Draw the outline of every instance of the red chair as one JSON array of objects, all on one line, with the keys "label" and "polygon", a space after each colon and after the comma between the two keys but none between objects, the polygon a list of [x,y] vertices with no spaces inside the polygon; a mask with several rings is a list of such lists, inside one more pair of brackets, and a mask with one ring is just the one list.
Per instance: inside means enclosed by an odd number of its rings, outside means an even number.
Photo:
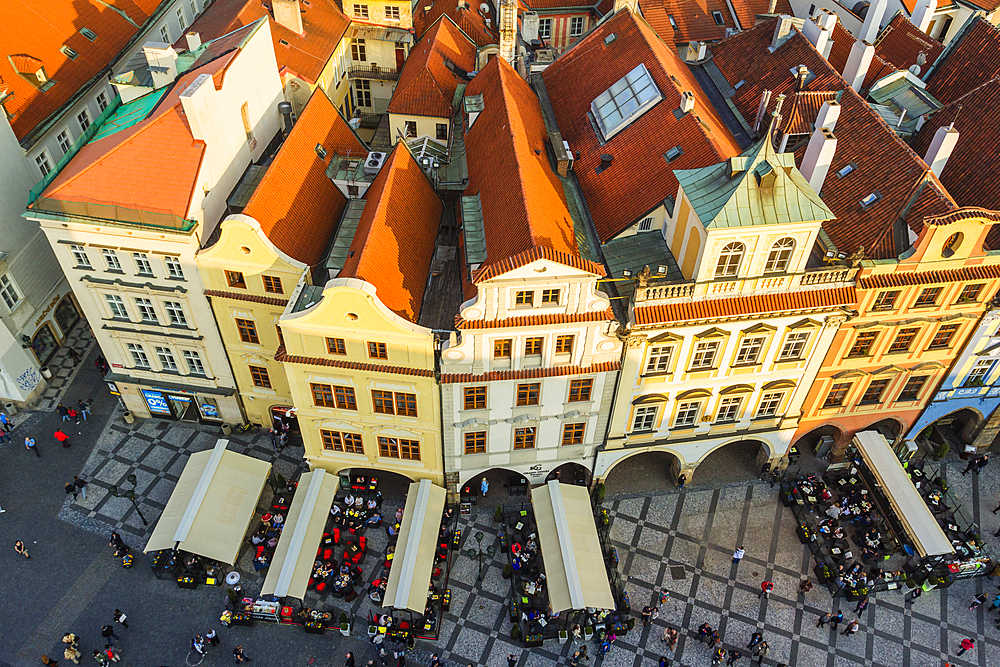
[{"label": "red chair", "polygon": [[320,582],[320,583],[316,585],[316,591],[320,593],[322,593],[325,589],[327,585],[325,582]]},{"label": "red chair", "polygon": [[323,560],[328,561],[332,558],[333,553],[333,549],[327,549],[323,551]]},{"label": "red chair", "polygon": [[406,621],[401,621],[399,625],[400,630],[405,630],[409,628],[410,624]]},{"label": "red chair", "polygon": [[358,538],[358,543],[361,550],[364,551],[366,547],[366,539],[363,535]]},{"label": "red chair", "polygon": [[307,589],[311,589],[315,587],[316,583],[314,579],[310,578],[307,584]]},{"label": "red chair", "polygon": [[441,568],[435,568],[433,569],[432,578],[436,578],[440,577],[442,572]]},{"label": "red chair", "polygon": [[265,549],[265,545],[258,545],[257,548],[256,554],[256,558],[260,558],[264,553]]},{"label": "red chair", "polygon": [[334,541],[335,545],[340,543],[340,538],[341,534],[339,528],[335,527],[333,530]]}]

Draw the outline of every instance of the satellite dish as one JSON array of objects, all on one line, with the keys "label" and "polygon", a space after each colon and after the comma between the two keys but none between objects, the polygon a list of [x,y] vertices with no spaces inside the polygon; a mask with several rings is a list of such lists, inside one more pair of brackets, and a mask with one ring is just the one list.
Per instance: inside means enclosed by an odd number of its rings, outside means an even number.
[{"label": "satellite dish", "polygon": [[480,9],[482,13],[487,14],[489,14],[491,9],[489,4],[483,1],[480,5]]}]

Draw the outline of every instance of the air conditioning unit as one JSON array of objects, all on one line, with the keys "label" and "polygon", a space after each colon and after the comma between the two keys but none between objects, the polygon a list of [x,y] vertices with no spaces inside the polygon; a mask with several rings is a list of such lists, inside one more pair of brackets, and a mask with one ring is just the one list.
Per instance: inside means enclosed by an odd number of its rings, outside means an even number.
[{"label": "air conditioning unit", "polygon": [[385,152],[370,152],[367,156],[363,170],[366,175],[374,175],[378,173],[382,167],[386,159],[387,155]]}]

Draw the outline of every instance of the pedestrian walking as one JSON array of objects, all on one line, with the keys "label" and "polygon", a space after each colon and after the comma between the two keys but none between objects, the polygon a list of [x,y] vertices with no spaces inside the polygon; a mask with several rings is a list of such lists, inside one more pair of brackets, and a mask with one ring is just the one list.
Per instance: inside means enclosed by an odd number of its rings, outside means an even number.
[{"label": "pedestrian walking", "polygon": [[353,652],[348,652],[345,657],[346,658],[345,663],[345,667],[355,667],[355,660]]},{"label": "pedestrian walking", "polygon": [[119,641],[120,639],[118,635],[114,632],[114,628],[110,625],[103,625],[101,628],[101,636],[105,639],[108,644],[113,644],[114,641]]},{"label": "pedestrian walking", "polygon": [[666,603],[669,598],[670,594],[666,589],[661,589],[659,599],[659,604],[661,605]]},{"label": "pedestrian walking", "polygon": [[64,485],[64,489],[67,495],[72,495],[74,501],[77,499],[78,493],[76,488],[73,483],[67,483]]},{"label": "pedestrian walking", "polygon": [[221,642],[217,632],[215,629],[211,629],[206,633],[205,638],[211,646],[218,646]]},{"label": "pedestrian walking", "polygon": [[8,442],[12,441],[12,438],[9,434],[6,427],[0,425],[0,444],[4,444]]},{"label": "pedestrian walking", "polygon": [[64,659],[72,662],[75,664],[79,664],[79,659],[82,655],[80,651],[75,648],[71,646],[67,646],[64,651]]},{"label": "pedestrian walking", "polygon": [[88,403],[81,399],[78,402],[78,409],[80,414],[86,422],[88,417],[92,412]]},{"label": "pedestrian walking", "polygon": [[857,603],[855,611],[859,618],[860,618],[863,612],[867,607],[869,602],[868,598],[863,598]]},{"label": "pedestrian walking", "polygon": [[269,434],[273,449],[277,452],[280,451],[278,440],[278,432],[273,428],[269,429]]},{"label": "pedestrian walking", "polygon": [[838,614],[833,617],[830,621],[835,631],[839,628],[839,623],[843,622],[843,612],[838,612]]},{"label": "pedestrian walking", "polygon": [[769,652],[769,645],[767,641],[762,641],[757,647],[755,654],[755,656],[758,660],[758,664],[762,664],[763,660]]},{"label": "pedestrian walking", "polygon": [[677,483],[677,487],[678,491],[683,491],[684,487],[686,483],[686,475],[681,474],[678,478]]},{"label": "pedestrian walking", "polygon": [[668,627],[664,629],[662,637],[663,641],[667,643],[669,648],[673,650],[675,646],[678,639],[679,633],[673,628]]},{"label": "pedestrian walking", "polygon": [[652,614],[655,608],[651,606],[647,606],[642,609],[641,614],[642,621],[644,626],[648,625],[652,619]]},{"label": "pedestrian walking", "polygon": [[101,665],[108,665],[108,660],[105,654],[103,654],[100,650],[96,649],[93,652],[93,656],[97,662]]},{"label": "pedestrian walking", "polygon": [[756,632],[752,635],[750,643],[747,646],[747,648],[752,649],[763,641],[762,633]]},{"label": "pedestrian walking", "polygon": [[[658,667],[670,667],[670,660],[664,656],[660,656],[659,663]],[[471,665],[468,667],[472,667]]]},{"label": "pedestrian walking", "polygon": [[975,473],[978,475],[983,468],[987,466],[990,460],[990,454],[986,453],[975,462],[977,467]]},{"label": "pedestrian walking", "polygon": [[709,624],[707,622],[698,628],[699,641],[706,642],[711,634],[712,630]]},{"label": "pedestrian walking", "polygon": [[745,549],[741,546],[736,548],[733,554],[733,564],[739,564],[745,555]]},{"label": "pedestrian walking", "polygon": [[729,654],[729,657],[726,663],[727,666],[731,666],[735,664],[742,656],[741,652],[736,649],[732,649]]},{"label": "pedestrian walking", "polygon": [[81,356],[77,350],[74,347],[70,346],[67,349],[68,356],[72,359],[74,367],[78,366],[81,359]]},{"label": "pedestrian walking", "polygon": [[[429,667],[441,667],[442,664],[438,654],[434,653],[431,658],[429,665]],[[577,650],[577,655],[579,652]]]},{"label": "pedestrian walking", "polygon": [[110,540],[109,545],[118,550],[125,548],[126,546],[118,533],[113,531],[110,536]]},{"label": "pedestrian walking", "polygon": [[80,425],[80,416],[78,411],[73,408],[69,408],[68,413],[70,418],[74,421],[75,425]]},{"label": "pedestrian walking", "polygon": [[15,542],[14,548],[16,552],[22,555],[27,559],[30,558],[29,554],[23,542],[19,540]]},{"label": "pedestrian walking", "polygon": [[977,461],[974,457],[968,461],[966,468],[963,470],[962,475],[964,476],[968,473],[976,469]]},{"label": "pedestrian walking", "polygon": [[14,425],[7,414],[3,412],[0,412],[0,426],[2,426],[8,433],[14,429]]},{"label": "pedestrian walking", "polygon": [[245,661],[252,661],[252,658],[246,655],[242,646],[243,645],[239,645],[233,649],[233,653],[235,661],[237,664],[241,663]]},{"label": "pedestrian walking", "polygon": [[69,436],[62,431],[61,429],[57,429],[53,435],[56,440],[62,444],[63,448],[69,448],[71,445],[69,441]]},{"label": "pedestrian walking", "polygon": [[759,598],[769,599],[769,594],[773,589],[774,585],[773,582],[767,581],[763,581],[761,585],[761,593],[759,594]]},{"label": "pedestrian walking", "polygon": [[966,638],[961,641],[960,648],[956,655],[960,656],[969,650],[973,649],[975,645],[975,640],[971,638]]},{"label": "pedestrian walking", "polygon": [[807,578],[801,581],[799,587],[799,594],[804,595],[808,593],[812,589],[813,585],[810,579]]},{"label": "pedestrian walking", "polygon": [[121,625],[125,628],[128,628],[127,617],[125,613],[120,610],[121,609],[115,608],[113,614],[113,621]]},{"label": "pedestrian walking", "polygon": [[767,481],[767,477],[771,472],[771,467],[769,463],[765,463],[762,467],[760,474],[760,479],[763,481]]},{"label": "pedestrian walking", "polygon": [[987,598],[987,594],[981,593],[975,597],[969,608],[971,610],[978,609],[982,604],[986,602]]},{"label": "pedestrian walking", "polygon": [[406,663],[405,651],[400,651],[399,656],[397,660],[397,667],[405,667]]},{"label": "pedestrian walking", "polygon": [[713,665],[720,665],[726,657],[726,653],[725,649],[720,647],[721,648],[716,649],[713,655],[712,660]]},{"label": "pedestrian walking", "polygon": [[482,497],[486,497],[489,489],[489,483],[485,475],[481,480],[481,491]]},{"label": "pedestrian walking", "polygon": [[719,643],[720,637],[717,630],[712,629],[709,634],[709,640],[708,642],[709,646],[714,646]]},{"label": "pedestrian walking", "polygon": [[518,661],[514,654],[508,654],[507,660],[508,666],[509,667],[516,667]]},{"label": "pedestrian walking", "polygon": [[87,483],[81,479],[77,476],[74,476],[73,484],[82,496],[85,501],[87,498]]},{"label": "pedestrian walking", "polygon": [[62,637],[62,642],[66,644],[71,647],[76,648],[78,647],[78,637],[72,633],[68,632]]},{"label": "pedestrian walking", "polygon": [[120,653],[113,650],[110,644],[106,644],[104,648],[103,652],[110,662],[114,663],[120,661]]},{"label": "pedestrian walking", "polygon": [[852,635],[858,632],[860,623],[856,620],[852,620],[846,625],[845,630],[840,634],[845,635]]},{"label": "pedestrian walking", "polygon": [[823,627],[832,620],[833,617],[831,613],[827,612],[820,616],[817,622],[817,628]]},{"label": "pedestrian walking", "polygon": [[25,445],[28,451],[33,451],[36,455],[36,456],[40,457],[40,453],[37,447],[35,439],[26,436],[25,441]]},{"label": "pedestrian walking", "polygon": [[67,407],[63,403],[59,403],[56,409],[58,414],[63,422],[68,421],[69,419],[69,411]]},{"label": "pedestrian walking", "polygon": [[993,599],[989,608],[989,610],[1000,608],[1000,593],[998,593]]}]

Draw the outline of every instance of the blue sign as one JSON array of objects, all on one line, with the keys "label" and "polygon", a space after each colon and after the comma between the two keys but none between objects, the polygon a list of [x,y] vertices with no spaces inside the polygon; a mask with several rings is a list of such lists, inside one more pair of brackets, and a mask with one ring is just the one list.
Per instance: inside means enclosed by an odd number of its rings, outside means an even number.
[{"label": "blue sign", "polygon": [[205,417],[218,417],[219,415],[217,408],[213,405],[205,403],[201,405],[202,411]]},{"label": "blue sign", "polygon": [[168,415],[172,415],[166,400],[162,393],[156,391],[140,390],[144,398],[151,413],[155,413]]}]

